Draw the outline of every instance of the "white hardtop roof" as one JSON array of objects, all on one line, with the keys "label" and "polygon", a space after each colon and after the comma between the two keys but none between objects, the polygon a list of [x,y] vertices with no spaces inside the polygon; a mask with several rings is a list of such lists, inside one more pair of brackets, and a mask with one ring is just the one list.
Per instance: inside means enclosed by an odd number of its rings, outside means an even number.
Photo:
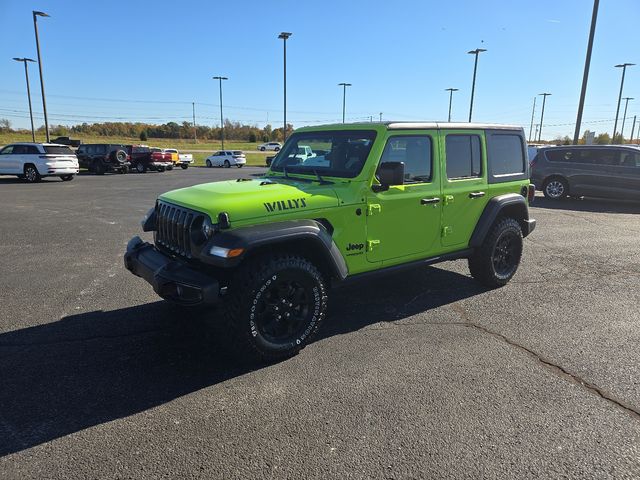
[{"label": "white hardtop roof", "polygon": [[470,129],[478,129],[476,130],[489,129],[521,130],[522,126],[500,124],[457,122],[385,122],[388,129],[459,129],[463,130]]}]

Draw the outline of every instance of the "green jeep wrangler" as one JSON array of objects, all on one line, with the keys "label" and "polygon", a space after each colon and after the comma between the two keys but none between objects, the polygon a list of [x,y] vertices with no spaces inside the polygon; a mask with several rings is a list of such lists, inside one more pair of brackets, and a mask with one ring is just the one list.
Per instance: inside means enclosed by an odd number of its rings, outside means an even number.
[{"label": "green jeep wrangler", "polygon": [[[533,200],[534,188],[530,183],[524,131],[518,126],[442,123],[360,123],[301,128],[291,135],[263,177],[214,182],[163,193],[141,223],[145,232],[153,231],[153,245],[135,237],[129,242],[124,260],[127,269],[149,282],[160,297],[183,305],[220,304],[233,336],[260,358],[271,359],[292,355],[308,343],[326,316],[329,288],[345,281],[453,259],[467,258],[472,276],[489,287],[503,286],[514,276],[520,261],[524,238],[534,230],[535,220],[529,218],[528,203]],[[312,155],[299,156],[300,147],[311,149]]]}]

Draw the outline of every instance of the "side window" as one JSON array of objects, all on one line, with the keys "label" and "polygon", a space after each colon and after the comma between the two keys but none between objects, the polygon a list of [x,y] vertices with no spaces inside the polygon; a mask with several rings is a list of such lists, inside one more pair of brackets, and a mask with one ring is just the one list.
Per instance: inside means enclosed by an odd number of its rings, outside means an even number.
[{"label": "side window", "polygon": [[465,135],[454,134],[446,136],[445,144],[446,152],[446,168],[448,179],[465,178],[473,178],[482,176],[481,165],[481,148],[480,137],[477,135]]},{"label": "side window", "polygon": [[9,145],[1,150],[0,151],[0,155],[6,155],[14,153],[14,146]]},{"label": "side window", "polygon": [[594,164],[601,166],[616,166],[620,164],[620,153],[618,150],[610,149],[602,149],[592,150],[591,156],[594,160]]},{"label": "side window", "polygon": [[40,152],[36,146],[30,145],[28,146],[26,146],[26,150],[25,153],[31,155],[39,155],[40,153]]},{"label": "side window", "polygon": [[26,153],[26,149],[25,146],[21,145],[15,145],[13,149],[13,154],[21,155]]},{"label": "side window", "polygon": [[620,166],[627,167],[640,167],[640,153],[632,152],[628,151],[624,151],[621,153]]},{"label": "side window", "polygon": [[525,172],[526,168],[525,161],[522,138],[518,135],[506,134],[494,134],[489,136],[487,143],[489,169],[492,175],[498,176],[499,175],[520,174]]},{"label": "side window", "polygon": [[570,163],[574,161],[574,152],[570,150],[562,149],[552,149],[554,150],[549,150],[545,152],[547,159],[552,162],[568,162]]},{"label": "side window", "polygon": [[431,181],[432,175],[432,142],[430,137],[425,135],[418,136],[393,136],[388,139],[380,161],[380,163],[389,162],[403,162],[405,166],[404,174],[406,183],[419,182],[427,182]]}]

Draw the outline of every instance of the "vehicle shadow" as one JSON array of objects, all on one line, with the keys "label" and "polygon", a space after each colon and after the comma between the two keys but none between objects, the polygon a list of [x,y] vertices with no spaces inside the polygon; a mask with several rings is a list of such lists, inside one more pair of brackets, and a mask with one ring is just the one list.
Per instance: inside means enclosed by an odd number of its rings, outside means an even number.
[{"label": "vehicle shadow", "polygon": [[[75,432],[152,408],[184,395],[267,366],[247,361],[233,352],[216,314],[199,310],[183,310],[161,301],[148,304],[111,311],[97,311],[64,317],[59,321],[0,334],[0,456],[20,451]],[[468,277],[449,271],[429,267],[380,280],[372,280],[335,290],[329,317],[319,340],[354,331],[376,322],[393,321],[480,293],[485,291]]]},{"label": "vehicle shadow", "polygon": [[536,208],[541,208],[557,210],[569,210],[586,212],[607,213],[637,214],[640,213],[640,201],[612,199],[585,197],[575,198],[571,197],[560,200],[551,200],[537,195],[532,206]]}]

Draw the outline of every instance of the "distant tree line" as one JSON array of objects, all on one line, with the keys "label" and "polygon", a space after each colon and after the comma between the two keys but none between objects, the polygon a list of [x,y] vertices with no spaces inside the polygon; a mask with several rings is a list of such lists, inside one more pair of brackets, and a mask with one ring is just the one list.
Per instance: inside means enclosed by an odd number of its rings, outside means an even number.
[{"label": "distant tree line", "polygon": [[[50,126],[50,135],[55,136],[109,136],[134,138],[194,139],[194,128],[192,123],[186,122],[179,124],[175,122],[170,122],[160,125],[144,123],[118,122],[106,122],[102,123],[84,123],[71,126],[57,125]],[[283,137],[283,128],[273,128],[270,124],[261,129],[254,125],[246,125],[239,122],[233,122],[227,119],[224,125],[224,135],[226,139],[250,142],[282,141]],[[221,127],[211,127],[198,125],[195,132],[198,140],[221,140]],[[0,132],[14,132],[9,121],[5,119],[0,119]],[[293,125],[287,124],[287,136],[293,131]],[[39,127],[38,132],[44,132],[44,127]]]}]

